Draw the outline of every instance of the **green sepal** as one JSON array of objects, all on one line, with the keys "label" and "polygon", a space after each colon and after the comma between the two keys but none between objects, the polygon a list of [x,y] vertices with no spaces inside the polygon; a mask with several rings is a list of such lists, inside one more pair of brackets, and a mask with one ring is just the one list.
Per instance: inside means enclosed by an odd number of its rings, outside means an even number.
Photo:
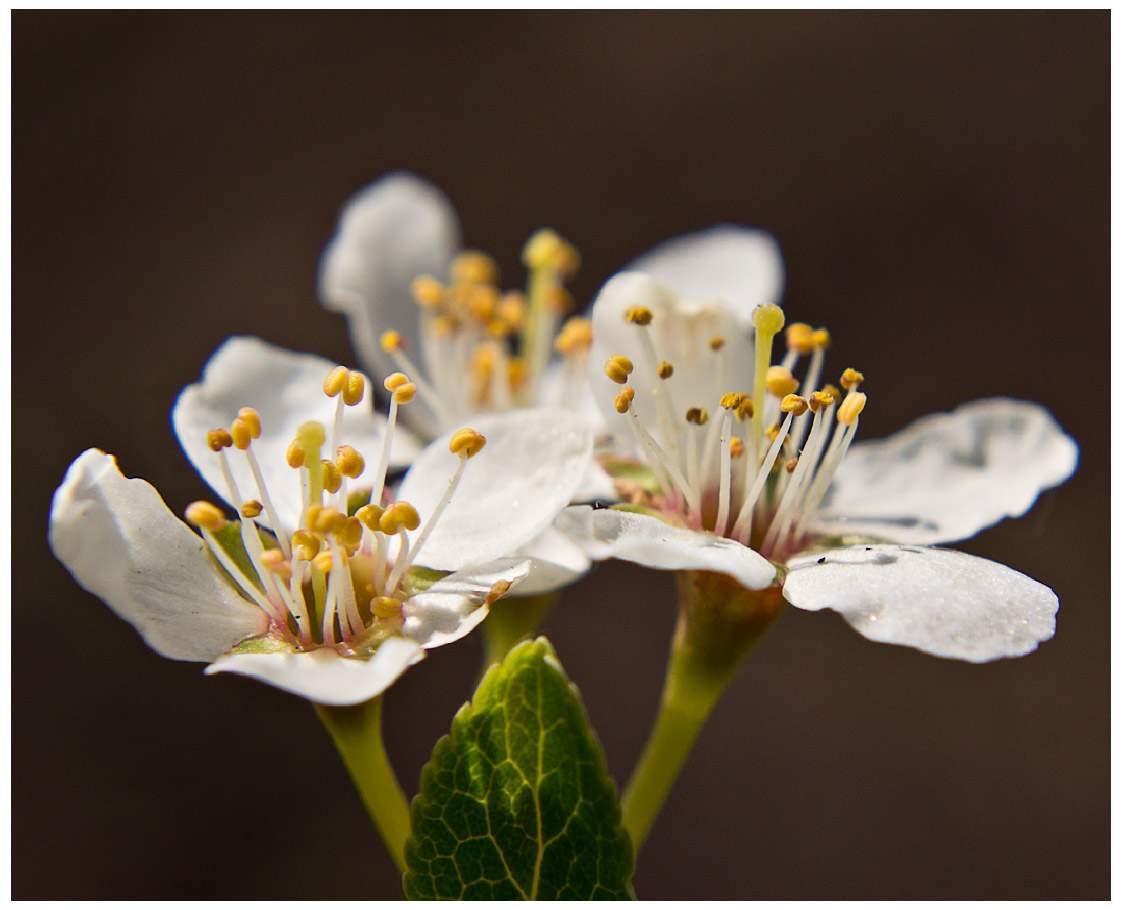
[{"label": "green sepal", "polygon": [[516,646],[501,665],[492,666],[469,703],[456,714],[450,734],[440,740],[422,774],[421,791],[411,804],[412,836],[406,843],[405,895],[411,899],[633,899],[634,854],[628,835],[622,830],[617,796],[598,743],[578,696],[545,637]]},{"label": "green sepal", "polygon": [[354,516],[359,509],[369,504],[371,497],[372,491],[369,487],[348,492],[346,507],[348,516]]},{"label": "green sepal", "polygon": [[658,495],[662,493],[662,489],[654,473],[649,466],[632,460],[606,458],[601,460],[601,465],[607,473],[611,475],[613,479],[630,481],[650,495]]},{"label": "green sepal", "polygon": [[[220,528],[212,532],[212,536],[225,553],[245,577],[249,581],[260,591],[264,590],[260,578],[247,553],[241,534],[239,524],[235,522],[227,522]],[[266,549],[276,547],[276,541],[269,535],[259,535]]]}]

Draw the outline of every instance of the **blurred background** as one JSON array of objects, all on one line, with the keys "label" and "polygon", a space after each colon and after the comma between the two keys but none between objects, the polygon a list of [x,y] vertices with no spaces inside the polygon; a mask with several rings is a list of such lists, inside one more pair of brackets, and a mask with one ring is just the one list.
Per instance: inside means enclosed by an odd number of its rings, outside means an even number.
[{"label": "blurred background", "polygon": [[[1109,14],[433,14],[264,15],[12,13],[13,436],[36,429],[33,462],[13,458],[12,775],[12,896],[18,898],[393,898],[400,882],[309,704],[241,677],[203,678],[201,665],[163,660],[54,561],[45,543],[50,497],[73,457],[90,445],[117,454],[123,472],[153,482],[175,513],[208,492],[182,456],[168,420],[173,399],[228,334],[243,333],[353,363],[343,320],[315,304],[316,259],[348,194],[390,169],[409,168],[442,186],[459,209],[467,243],[496,255],[508,286],[521,284],[520,245],[537,226],[551,225],[583,252],[574,292],[583,305],[615,270],[660,240],[723,220],[767,227],[786,254],[788,317],[830,327],[835,341],[829,369],[858,366],[868,377],[862,439],[890,434],[915,418],[980,396],[1009,395],[1043,402],[1083,449],[1078,474],[1025,517],[981,534],[961,548],[1029,573],[1059,593],[1058,636],[1027,658],[973,667],[863,640],[834,615],[788,612],[750,660],[715,711],[640,857],[634,886],[642,898],[1105,898],[1108,894],[1108,546]],[[610,564],[568,591],[544,628],[582,694],[617,782],[626,780],[653,719],[675,610],[668,577]],[[471,637],[411,669],[386,699],[386,739],[406,791],[415,792],[422,764],[472,686],[481,646]]]}]

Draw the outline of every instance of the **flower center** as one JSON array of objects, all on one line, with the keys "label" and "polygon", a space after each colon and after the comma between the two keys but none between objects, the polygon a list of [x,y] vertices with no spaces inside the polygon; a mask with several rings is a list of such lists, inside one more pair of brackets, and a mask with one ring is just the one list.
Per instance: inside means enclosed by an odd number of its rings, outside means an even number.
[{"label": "flower center", "polygon": [[[427,579],[415,568],[417,556],[459,483],[467,461],[483,448],[485,437],[468,428],[453,434],[449,447],[459,461],[445,494],[423,524],[415,508],[406,501],[385,502],[385,482],[398,408],[415,398],[417,387],[401,372],[384,380],[391,399],[386,431],[369,487],[351,492],[348,488],[366,472],[366,458],[340,439],[344,409],[360,404],[366,391],[362,374],[336,366],[324,382],[324,393],[337,401],[331,433],[317,420],[302,423],[283,456],[300,490],[301,514],[295,531],[283,528],[252,444],[262,433],[260,417],[252,408],[242,408],[230,427],[209,431],[206,441],[218,460],[230,503],[240,503],[238,519],[230,523],[219,508],[208,502],[191,503],[185,517],[199,529],[209,549],[240,590],[268,616],[271,625],[265,637],[300,651],[329,646],[346,655],[367,654],[402,626],[402,605]],[[245,457],[254,479],[252,498],[245,498],[230,468],[230,457]],[[253,521],[263,515],[271,534]]]},{"label": "flower center", "polygon": [[[573,303],[562,282],[575,273],[580,259],[575,249],[552,231],[540,230],[525,245],[522,258],[528,269],[527,291],[500,292],[498,266],[488,255],[473,251],[461,252],[452,263],[450,284],[445,285],[432,276],[418,276],[411,290],[421,313],[420,351],[429,369],[426,379],[417,379],[418,394],[448,428],[462,415],[548,402],[573,407],[578,403],[591,336],[589,321],[577,316],[561,322]],[[406,339],[396,330],[383,333],[380,344],[402,371],[418,378],[422,375],[406,352]],[[552,347],[562,358],[561,374],[555,388],[544,389]]]},{"label": "flower center", "polygon": [[[857,390],[865,377],[849,368],[840,377],[846,396],[829,384],[800,397],[798,389],[817,389],[830,339],[829,332],[799,322],[786,327],[786,353],[781,362],[772,364],[773,340],[786,323],[782,309],[767,303],[754,310],[755,356],[749,375],[737,376],[737,368],[748,374],[743,365],[724,361],[725,337],[710,337],[701,369],[713,378],[703,401],[677,401],[674,364],[660,358],[651,328],[656,316],[648,307],[632,307],[624,316],[637,330],[635,353],[644,369],[638,372],[629,356],[615,355],[605,363],[605,374],[622,388],[614,400],[615,411],[626,417],[658,485],[659,495],[631,483],[620,486],[633,502],[673,515],[688,526],[735,539],[778,562],[805,538],[811,519],[852,442],[867,396]],[[634,406],[637,395],[650,395],[658,426],[647,427]],[[634,374],[653,377],[643,389],[628,383]],[[803,357],[806,361],[801,382],[793,375]],[[728,391],[742,381],[749,391]]]}]

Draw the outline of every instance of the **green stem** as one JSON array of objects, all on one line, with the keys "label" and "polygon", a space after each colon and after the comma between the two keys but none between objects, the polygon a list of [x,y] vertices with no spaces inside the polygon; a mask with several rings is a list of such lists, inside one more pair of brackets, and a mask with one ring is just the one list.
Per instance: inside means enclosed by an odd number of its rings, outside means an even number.
[{"label": "green stem", "polygon": [[757,592],[743,589],[731,577],[719,573],[686,571],[677,573],[680,610],[656,723],[621,800],[623,822],[638,852],[680,772],[701,729],[722,694],[749,653],[786,606],[778,586]]},{"label": "green stem", "polygon": [[403,874],[406,870],[404,845],[411,832],[409,805],[386,754],[382,733],[382,697],[378,696],[361,705],[342,707],[315,705],[318,715],[332,737],[371,818],[394,862]]},{"label": "green stem", "polygon": [[558,598],[557,591],[544,594],[524,597],[512,596],[498,600],[491,604],[489,613],[482,627],[485,648],[483,667],[484,674],[491,666],[502,662],[511,649],[522,640],[533,635]]}]

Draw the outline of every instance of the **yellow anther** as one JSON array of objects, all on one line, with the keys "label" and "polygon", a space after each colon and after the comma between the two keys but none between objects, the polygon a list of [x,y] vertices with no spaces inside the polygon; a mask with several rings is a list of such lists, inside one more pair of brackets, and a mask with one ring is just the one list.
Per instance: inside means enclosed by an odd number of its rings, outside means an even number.
[{"label": "yellow anther", "polygon": [[451,317],[442,315],[434,318],[429,322],[429,326],[434,335],[438,337],[447,337],[455,334],[459,326],[459,322]]},{"label": "yellow anther", "polygon": [[386,596],[379,596],[372,599],[370,603],[370,609],[372,614],[378,619],[386,620],[396,618],[401,615],[402,605],[402,601],[392,597]]},{"label": "yellow anther", "polygon": [[482,252],[469,250],[459,253],[453,260],[451,266],[451,274],[453,282],[464,282],[474,284],[495,284],[499,278],[499,270],[496,262],[489,256]]},{"label": "yellow anther", "polygon": [[433,277],[428,275],[423,275],[414,279],[411,285],[411,292],[415,301],[419,306],[429,309],[437,307],[444,300],[445,289],[441,283]]},{"label": "yellow anther", "polygon": [[400,372],[396,372],[389,375],[384,381],[383,385],[386,390],[392,392],[401,386],[410,382],[407,376]]},{"label": "yellow anther", "polygon": [[754,416],[755,410],[754,405],[750,397],[746,392],[741,395],[741,402],[737,408],[736,415],[739,420],[744,421],[750,419]]},{"label": "yellow anther", "polygon": [[777,333],[784,327],[785,317],[781,308],[771,303],[766,303],[759,306],[753,311],[752,318],[753,325],[758,332],[772,336]]},{"label": "yellow anther", "polygon": [[512,389],[517,389],[526,381],[528,374],[528,368],[526,362],[523,358],[513,357],[508,360],[508,370],[509,382]]},{"label": "yellow anther", "polygon": [[305,463],[306,457],[306,451],[299,441],[295,440],[287,447],[285,458],[289,467],[294,469],[302,467]]},{"label": "yellow anther", "polygon": [[864,393],[856,392],[850,392],[838,409],[837,414],[837,418],[838,422],[844,425],[849,426],[855,422],[865,406],[867,397]]},{"label": "yellow anther", "polygon": [[325,550],[316,555],[311,561],[313,568],[320,573],[327,574],[333,568],[333,559],[332,554],[329,550]]},{"label": "yellow anther", "polygon": [[252,438],[256,439],[260,437],[262,431],[260,417],[255,409],[248,407],[239,409],[237,417],[245,423],[249,428]]},{"label": "yellow anther", "polygon": [[831,384],[827,383],[821,390],[822,394],[828,395],[836,401],[842,397],[839,389]]},{"label": "yellow anther", "polygon": [[343,526],[338,535],[340,541],[346,548],[351,549],[356,548],[362,540],[363,532],[363,523],[355,517],[345,519]]},{"label": "yellow anther", "polygon": [[353,480],[362,474],[365,464],[363,457],[352,446],[344,445],[337,449],[335,464],[341,474]]},{"label": "yellow anther", "polygon": [[795,469],[798,463],[798,458],[792,458],[784,463],[784,468],[788,474],[792,473]]},{"label": "yellow anther", "polygon": [[268,549],[261,554],[260,561],[267,570],[280,577],[286,580],[291,577],[291,566],[285,558],[283,553],[278,549]]},{"label": "yellow anther", "polygon": [[655,370],[659,378],[664,380],[668,379],[673,375],[674,369],[673,365],[667,361],[661,361]]},{"label": "yellow anther", "polygon": [[406,342],[404,336],[399,332],[395,330],[389,330],[382,333],[380,337],[380,345],[384,352],[389,353],[394,353],[404,350],[406,346]]},{"label": "yellow anther", "polygon": [[416,394],[416,385],[411,382],[407,382],[398,386],[393,392],[392,397],[397,404],[405,404],[411,402],[414,398]]},{"label": "yellow anther", "polygon": [[630,323],[642,326],[649,325],[653,318],[653,313],[649,308],[642,306],[634,306],[625,311],[625,320]]},{"label": "yellow anther", "polygon": [[466,307],[471,316],[480,322],[487,323],[495,314],[499,300],[499,291],[491,285],[478,285],[472,287],[466,298]]},{"label": "yellow anther", "polygon": [[225,516],[219,508],[208,502],[202,501],[197,501],[189,504],[185,511],[185,516],[190,523],[205,530],[216,531],[222,528],[226,523]]},{"label": "yellow anther", "polygon": [[732,459],[736,459],[742,456],[745,448],[742,440],[738,437],[733,436],[730,440],[730,453]]},{"label": "yellow anther", "polygon": [[243,451],[249,448],[253,435],[251,426],[245,421],[239,417],[234,420],[230,429],[230,434],[235,448]]},{"label": "yellow anther", "polygon": [[453,433],[449,443],[449,451],[463,458],[470,458],[477,454],[484,447],[486,440],[483,435],[470,428],[463,428]]},{"label": "yellow anther", "polygon": [[806,399],[800,396],[792,394],[788,394],[783,399],[780,406],[781,411],[785,413],[793,413],[795,416],[799,416],[807,411],[809,405]]},{"label": "yellow anther", "polygon": [[617,394],[614,400],[614,406],[616,411],[621,414],[625,414],[629,411],[633,396],[626,395],[626,390]]},{"label": "yellow anther", "polygon": [[777,397],[781,398],[794,392],[798,389],[799,383],[792,375],[790,371],[781,366],[773,366],[768,368],[766,375],[766,385],[769,392]]},{"label": "yellow anther", "polygon": [[323,445],[326,438],[326,433],[322,424],[317,421],[310,420],[300,424],[297,430],[296,441],[304,448],[305,452],[317,449]]},{"label": "yellow anther", "polygon": [[263,504],[256,500],[250,500],[243,503],[240,509],[240,513],[243,518],[251,519],[259,516],[263,510]]},{"label": "yellow anther", "polygon": [[685,419],[690,423],[699,426],[705,425],[708,421],[709,416],[707,409],[695,407],[691,407],[686,412]]},{"label": "yellow anther", "polygon": [[511,291],[504,294],[499,302],[497,310],[498,316],[511,326],[513,330],[518,330],[523,323],[525,312],[525,300],[524,295],[517,291]]},{"label": "yellow anther", "polygon": [[812,341],[814,347],[825,349],[831,347],[832,341],[829,331],[822,326],[813,332]]},{"label": "yellow anther", "polygon": [[409,502],[400,501],[392,504],[385,509],[379,520],[379,528],[383,533],[391,535],[397,533],[399,529],[403,527],[408,531],[416,530],[420,523],[419,515],[416,510]]},{"label": "yellow anther", "polygon": [[356,513],[355,517],[359,519],[366,527],[373,531],[379,530],[379,522],[384,510],[381,506],[373,504],[369,504],[360,508]]},{"label": "yellow anther", "polygon": [[858,371],[852,368],[847,368],[841,376],[840,383],[846,391],[854,391],[865,381],[865,377]]},{"label": "yellow anther", "polygon": [[787,348],[797,351],[802,356],[810,353],[814,345],[813,341],[814,331],[811,326],[805,323],[798,322],[788,325],[785,332]]},{"label": "yellow anther", "polygon": [[718,353],[727,343],[727,337],[723,336],[713,336],[708,340],[708,345],[711,350]]},{"label": "yellow anther", "polygon": [[572,317],[565,323],[555,339],[554,347],[562,356],[586,352],[590,347],[593,340],[591,322],[585,317]]},{"label": "yellow anther", "polygon": [[340,394],[345,387],[349,372],[347,368],[342,366],[336,366],[329,373],[324,382],[323,390],[326,395],[333,398]]},{"label": "yellow anther", "polygon": [[342,397],[345,405],[353,407],[359,404],[363,399],[365,388],[365,380],[362,374],[356,371],[350,371],[347,376],[346,385],[342,393]]},{"label": "yellow anther", "polygon": [[322,480],[323,489],[328,493],[336,493],[340,488],[342,481],[342,475],[335,463],[326,459],[321,460]]},{"label": "yellow anther", "polygon": [[309,561],[319,552],[321,545],[321,541],[312,533],[306,530],[301,529],[296,531],[293,535],[292,539],[293,549],[296,558],[305,561]]},{"label": "yellow anther", "polygon": [[233,445],[233,440],[228,430],[224,429],[216,429],[208,432],[206,437],[208,446],[211,450],[217,452]]},{"label": "yellow anther", "polygon": [[834,397],[829,392],[819,391],[811,394],[809,404],[812,411],[817,412],[827,407],[835,401]]},{"label": "yellow anther", "polygon": [[605,374],[613,381],[621,385],[625,384],[634,367],[632,361],[626,357],[621,355],[616,355],[609,358],[604,367]]},{"label": "yellow anther", "polygon": [[500,339],[505,337],[511,333],[512,329],[511,325],[501,318],[491,318],[486,325],[486,332],[489,337],[496,339]]},{"label": "yellow anther", "polygon": [[778,436],[781,428],[779,424],[774,424],[765,430],[765,435],[770,442],[773,442]]},{"label": "yellow anther", "polygon": [[736,393],[727,393],[720,398],[720,406],[727,410],[735,409],[739,407],[742,399],[742,396]]},{"label": "yellow anther", "polygon": [[543,293],[543,299],[547,306],[556,314],[563,314],[571,311],[574,307],[574,300],[571,294],[564,288],[560,286],[555,286],[546,289]]},{"label": "yellow anther", "polygon": [[345,527],[348,517],[333,507],[325,507],[313,506],[308,511],[308,523],[310,529],[322,534],[330,533],[337,535],[341,533]]}]

